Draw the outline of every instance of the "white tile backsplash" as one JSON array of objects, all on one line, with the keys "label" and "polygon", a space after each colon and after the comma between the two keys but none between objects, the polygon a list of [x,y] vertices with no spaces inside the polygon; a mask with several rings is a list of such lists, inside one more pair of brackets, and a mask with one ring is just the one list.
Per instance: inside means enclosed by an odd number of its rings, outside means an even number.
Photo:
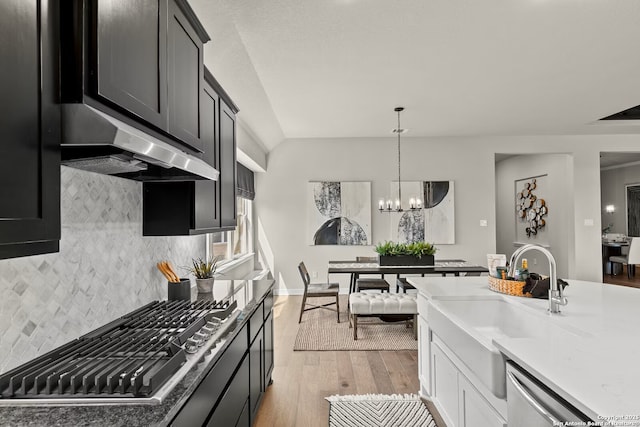
[{"label": "white tile backsplash", "polygon": [[104,324],[151,301],[166,298],[166,280],[154,265],[161,260],[170,260],[176,268],[187,265],[192,257],[204,257],[205,245],[204,236],[142,237],[142,186],[139,182],[82,171],[62,166],[61,172],[61,207],[62,229],[59,253],[26,257],[0,261],[0,372],[4,372]]}]

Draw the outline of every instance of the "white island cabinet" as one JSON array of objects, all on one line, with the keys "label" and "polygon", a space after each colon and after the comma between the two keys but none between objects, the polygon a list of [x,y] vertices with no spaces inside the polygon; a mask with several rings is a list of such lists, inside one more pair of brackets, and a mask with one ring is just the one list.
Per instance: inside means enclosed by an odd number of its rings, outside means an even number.
[{"label": "white island cabinet", "polygon": [[[640,371],[637,367],[637,356],[640,352],[640,332],[636,329],[640,322],[640,290],[596,283],[570,280],[565,292],[569,302],[558,315],[547,313],[548,301],[502,295],[488,290],[487,277],[409,278],[418,291],[419,331],[419,371],[422,395],[432,401],[449,427],[466,426],[506,426],[508,422],[505,370],[506,361],[512,361],[590,420],[602,423],[606,420],[640,419]],[[439,320],[448,315],[448,326]],[[467,307],[466,312],[455,308]],[[487,319],[477,315],[486,313]],[[473,346],[473,340],[477,340],[477,348]]]},{"label": "white island cabinet", "polygon": [[419,377],[421,389],[420,391],[421,395],[428,398],[431,394],[431,365],[430,350],[431,332],[426,318],[428,310],[428,299],[423,295],[419,293],[417,300],[419,317],[418,315],[418,330],[419,352],[423,357],[419,357],[418,364]]}]

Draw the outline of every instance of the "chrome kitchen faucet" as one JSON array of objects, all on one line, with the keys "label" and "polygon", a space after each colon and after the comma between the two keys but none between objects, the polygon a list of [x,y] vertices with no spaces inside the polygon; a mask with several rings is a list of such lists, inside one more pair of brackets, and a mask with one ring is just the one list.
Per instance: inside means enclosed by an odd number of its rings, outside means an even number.
[{"label": "chrome kitchen faucet", "polygon": [[560,313],[559,305],[567,305],[568,301],[563,295],[563,288],[557,284],[556,262],[552,254],[545,248],[541,246],[532,244],[527,244],[517,249],[512,255],[509,262],[509,269],[508,273],[509,277],[514,277],[515,269],[516,264],[521,256],[526,252],[530,250],[537,250],[546,256],[549,262],[550,281],[549,296],[549,307],[548,311],[551,313]]}]

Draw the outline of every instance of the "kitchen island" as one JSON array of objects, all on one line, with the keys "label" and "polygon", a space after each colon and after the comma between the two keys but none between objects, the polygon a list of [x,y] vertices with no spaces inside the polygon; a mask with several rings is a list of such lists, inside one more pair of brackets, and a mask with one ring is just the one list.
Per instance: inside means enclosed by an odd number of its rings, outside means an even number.
[{"label": "kitchen island", "polygon": [[[584,281],[570,280],[565,292],[568,302],[560,314],[548,314],[548,300],[509,296],[490,291],[486,277],[443,278],[409,278],[419,292],[420,338],[420,369],[421,393],[426,397],[432,398],[450,426],[475,424],[465,417],[470,408],[464,408],[464,383],[475,393],[474,408],[481,407],[487,425],[504,425],[507,421],[507,403],[503,387],[490,381],[502,378],[498,367],[492,378],[488,362],[486,370],[478,369],[485,354],[466,354],[469,342],[448,333],[458,326],[481,344],[478,348],[501,355],[504,363],[512,361],[592,420],[603,425],[640,425],[640,371],[637,367],[637,356],[640,352],[640,334],[636,328],[640,323],[640,290]],[[487,321],[469,322],[473,311],[481,311],[490,304],[500,312],[485,312]],[[442,380],[444,375],[458,379],[458,390],[448,390]],[[501,315],[516,324],[501,324]],[[456,305],[465,308],[465,313],[455,309]],[[451,322],[447,325],[440,320],[446,317]]]},{"label": "kitchen island", "polygon": [[[213,298],[220,300],[226,298],[237,303],[237,311],[225,335],[210,354],[200,359],[184,377],[172,385],[171,391],[158,404],[128,404],[122,401],[117,404],[99,405],[72,405],[39,404],[35,406],[0,406],[0,425],[23,426],[68,426],[72,425],[95,426],[132,426],[201,425],[208,419],[217,417],[226,421],[225,416],[230,415],[238,422],[239,417],[245,420],[244,426],[248,426],[252,415],[259,405],[264,390],[269,383],[273,364],[272,330],[273,280],[246,281],[242,280],[216,280],[213,295],[201,295],[199,299]],[[237,405],[234,392],[239,389],[243,398],[237,411],[229,414],[223,409],[219,410],[226,401]],[[231,368],[222,370],[222,365]],[[255,347],[263,351],[254,351]]]}]

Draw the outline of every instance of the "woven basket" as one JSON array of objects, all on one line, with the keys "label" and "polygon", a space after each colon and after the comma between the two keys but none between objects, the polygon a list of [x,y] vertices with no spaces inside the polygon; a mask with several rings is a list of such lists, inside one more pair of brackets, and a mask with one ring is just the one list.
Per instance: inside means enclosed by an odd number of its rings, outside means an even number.
[{"label": "woven basket", "polygon": [[531,293],[523,293],[523,288],[526,282],[524,281],[506,280],[493,277],[489,276],[488,278],[489,284],[489,288],[494,291],[510,295],[524,297],[531,297]]}]

